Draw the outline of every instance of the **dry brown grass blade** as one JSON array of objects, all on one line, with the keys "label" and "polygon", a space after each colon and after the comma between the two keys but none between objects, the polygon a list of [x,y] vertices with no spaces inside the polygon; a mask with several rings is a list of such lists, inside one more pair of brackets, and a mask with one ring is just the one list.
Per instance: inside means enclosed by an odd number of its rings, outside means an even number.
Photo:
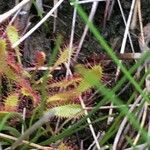
[{"label": "dry brown grass blade", "polygon": [[1,15],[0,16],[0,23],[1,23],[7,19],[13,14],[20,9],[31,0],[24,0],[22,1],[17,5],[13,8],[7,12]]},{"label": "dry brown grass blade", "polygon": [[[31,142],[29,141],[23,140],[22,143],[30,146],[36,148],[40,150],[54,150],[54,148],[49,147],[45,147]],[[5,139],[9,139],[15,141],[17,141],[17,138],[6,134],[0,133],[0,137]]]}]

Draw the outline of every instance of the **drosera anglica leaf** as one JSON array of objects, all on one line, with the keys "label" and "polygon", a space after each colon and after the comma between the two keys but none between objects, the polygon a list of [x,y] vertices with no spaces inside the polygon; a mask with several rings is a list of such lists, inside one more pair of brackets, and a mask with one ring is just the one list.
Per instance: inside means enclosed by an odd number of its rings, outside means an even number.
[{"label": "drosera anglica leaf", "polygon": [[19,94],[17,93],[12,93],[14,94],[10,94],[4,101],[4,110],[7,111],[17,111],[17,109],[19,105],[18,102],[19,104]]},{"label": "drosera anglica leaf", "polygon": [[69,55],[69,50],[67,48],[63,51],[60,51],[60,55],[56,62],[55,63],[53,67],[54,68],[55,68],[64,63],[67,62]]},{"label": "drosera anglica leaf", "polygon": [[82,108],[80,104],[65,104],[67,105],[63,105],[52,108],[49,110],[53,112],[54,111],[55,112],[55,116],[62,118],[78,118],[84,115],[83,109]]},{"label": "drosera anglica leaf", "polygon": [[[85,68],[83,65],[79,64],[75,66],[76,71],[82,75],[86,75],[85,76],[89,74],[94,74],[97,79],[101,80],[103,75],[103,71],[101,66],[99,65],[95,65],[93,66],[89,69]],[[77,91],[81,92],[85,92],[87,90],[91,88],[93,88],[91,84],[89,83],[84,79],[80,82],[80,83],[78,87],[77,86]]]},{"label": "drosera anglica leaf", "polygon": [[9,40],[11,44],[12,45],[19,40],[19,35],[17,30],[15,26],[9,25],[8,25],[6,29],[6,32]]},{"label": "drosera anglica leaf", "polygon": [[[66,63],[68,60],[70,56],[70,49],[71,48],[67,47],[63,50],[60,50],[60,52],[59,56],[57,60],[54,64],[52,68],[54,68],[51,70],[53,70],[60,65]],[[72,54],[74,50],[73,48],[72,52]]]},{"label": "drosera anglica leaf", "polygon": [[7,53],[6,48],[6,41],[5,40],[0,38],[0,57],[1,55],[0,61],[4,56],[5,58]]},{"label": "drosera anglica leaf", "polygon": [[66,78],[59,81],[57,81],[48,85],[48,87],[53,88],[55,87],[62,88],[66,89],[67,87],[73,85],[74,86],[78,85],[76,84],[82,81],[82,78],[79,76],[73,76],[69,78],[69,76],[67,80]]},{"label": "drosera anglica leaf", "polygon": [[[11,46],[16,42],[19,40],[19,35],[17,30],[15,26],[9,25],[8,25],[6,29],[6,33],[8,38],[11,45]],[[21,52],[20,54],[19,49],[18,45],[15,49],[15,52],[19,63],[21,64],[21,58],[20,60]]]},{"label": "drosera anglica leaf", "polygon": [[5,69],[7,65],[6,60],[7,53],[6,46],[6,41],[5,40],[0,38],[0,74],[2,74],[4,69]]},{"label": "drosera anglica leaf", "polygon": [[70,150],[70,148],[64,143],[62,141],[58,147],[58,150]]},{"label": "drosera anglica leaf", "polygon": [[81,93],[77,93],[76,90],[70,90],[72,91],[61,92],[63,93],[58,93],[52,96],[49,96],[47,100],[47,104],[56,104],[56,102],[59,102],[60,104],[66,102],[70,101],[71,99],[71,101],[75,98],[79,96],[80,96]]}]

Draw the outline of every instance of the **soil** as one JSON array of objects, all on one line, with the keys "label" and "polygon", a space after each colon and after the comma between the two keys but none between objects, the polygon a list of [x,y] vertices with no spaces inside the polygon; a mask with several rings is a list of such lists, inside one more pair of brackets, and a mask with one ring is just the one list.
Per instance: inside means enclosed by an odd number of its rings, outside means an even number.
[{"label": "soil", "polygon": [[[49,56],[52,48],[53,42],[59,33],[63,38],[63,42],[65,45],[69,44],[69,39],[70,37],[72,20],[73,8],[69,3],[68,1],[65,1],[61,6],[58,11],[58,15],[56,28],[56,32],[54,34],[53,31],[53,17],[50,17],[47,22],[48,30],[48,32],[44,24],[34,33],[26,40],[25,44],[26,46],[24,52],[24,56],[25,60],[30,61],[32,62],[33,60],[34,51],[38,50],[42,50],[46,52]],[[105,6],[105,2],[100,2],[96,14],[94,18],[94,24],[95,24],[97,28],[103,36],[113,48],[117,51],[120,49],[122,38],[124,33],[124,29],[125,27],[123,21],[117,2],[115,2],[115,4],[109,20],[107,20],[105,29],[104,27],[103,29],[103,21]],[[95,52],[103,52],[103,50],[96,40],[90,32],[88,32],[81,51],[81,54],[85,55],[86,53],[89,54]],[[83,31],[85,26],[80,16],[77,16],[75,36],[74,43],[75,46],[77,46],[80,40]],[[142,13],[144,27],[149,21],[150,23],[149,8],[150,0],[143,0],[142,3]],[[14,6],[14,0],[9,0],[9,3],[5,3],[7,2],[1,0],[0,5],[0,13],[4,13],[5,12]],[[136,30],[132,31],[131,32],[132,39],[134,43],[135,50],[138,51],[139,48],[138,43],[139,26],[137,26]],[[32,7],[30,14],[31,14],[31,25],[28,29],[28,30],[35,25],[35,23],[39,21],[41,19],[37,16],[35,7]],[[126,20],[129,13],[131,2],[130,0],[123,0],[121,2],[126,18]],[[89,13],[91,8],[91,4],[87,4],[85,5],[84,6],[84,10],[88,13]],[[44,5],[48,6],[52,7],[52,3],[46,0],[44,1]],[[128,41],[127,45],[126,52],[132,52]],[[48,12],[49,8],[45,7],[44,8],[45,14]],[[25,52],[28,51],[30,52]]]},{"label": "soil", "polygon": [[8,0],[8,2],[4,1],[5,0],[0,0],[0,14],[1,14],[8,11],[9,10],[13,7],[15,3],[14,2],[16,1],[12,0]]}]

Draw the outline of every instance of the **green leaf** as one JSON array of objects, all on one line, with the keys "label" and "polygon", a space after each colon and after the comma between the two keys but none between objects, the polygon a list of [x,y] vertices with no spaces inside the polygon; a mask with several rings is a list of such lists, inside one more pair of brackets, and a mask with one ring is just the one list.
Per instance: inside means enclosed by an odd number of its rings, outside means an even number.
[{"label": "green leaf", "polygon": [[[17,30],[16,27],[12,26],[13,25],[8,25],[6,31],[8,38],[11,44],[11,46],[19,40],[19,35]],[[21,64],[21,60],[20,57],[21,55],[19,51],[19,47],[18,46],[15,48],[15,52],[19,63]]]},{"label": "green leaf", "polygon": [[49,104],[53,104],[52,103],[56,104],[56,102],[61,102],[59,103],[64,102],[68,102],[66,101],[72,100],[80,95],[80,93],[78,92],[75,91],[77,90],[70,90],[72,91],[68,91],[61,93],[59,93],[49,97],[47,100],[48,105]]},{"label": "green leaf", "polygon": [[[60,54],[58,55],[60,55],[54,65],[52,70],[59,66],[59,65],[63,64],[68,61],[68,59],[70,56],[70,49],[68,47],[66,48],[62,51],[60,51]],[[72,52],[74,51],[72,50],[71,50]]]},{"label": "green leaf", "polygon": [[7,54],[6,47],[6,41],[5,40],[0,38],[0,57],[1,55],[0,60],[2,59],[2,55],[4,57],[6,57],[6,52]]},{"label": "green leaf", "polygon": [[13,111],[11,110],[15,111],[17,109],[19,100],[19,95],[16,93],[9,95],[4,101],[4,109],[7,111]]},{"label": "green leaf", "polygon": [[11,44],[12,45],[19,40],[19,37],[17,29],[13,26],[12,25],[8,25],[6,31],[8,38]]},{"label": "green leaf", "polygon": [[78,104],[66,104],[68,105],[64,105],[52,108],[52,109],[49,110],[56,113],[54,114],[58,117],[63,118],[73,118],[71,117],[76,118],[77,118],[83,115],[83,111],[81,110],[83,110],[81,106]]},{"label": "green leaf", "polygon": [[[76,71],[82,75],[82,78],[84,76],[83,75],[88,76],[90,74],[94,74],[96,78],[100,81],[102,78],[103,73],[102,68],[100,65],[95,65],[90,68],[91,69],[86,69],[84,66],[79,64],[80,65],[76,65],[75,67]],[[83,78],[83,79],[80,83],[78,87],[77,86],[77,91],[82,92],[84,92],[89,89],[95,87],[92,85]],[[95,80],[94,78],[93,80]]]}]

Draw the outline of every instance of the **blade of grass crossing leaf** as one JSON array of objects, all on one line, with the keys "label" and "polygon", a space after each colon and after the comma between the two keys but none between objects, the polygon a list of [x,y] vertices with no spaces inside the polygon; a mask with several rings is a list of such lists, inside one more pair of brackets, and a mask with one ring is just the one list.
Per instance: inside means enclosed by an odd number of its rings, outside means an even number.
[{"label": "blade of grass crossing leaf", "polygon": [[[86,118],[91,116],[93,113],[97,112],[98,109],[99,111],[99,107],[105,105],[106,102],[108,102],[108,100],[105,96],[96,106],[90,113],[89,111],[89,115],[83,118],[78,122],[76,124],[72,125],[72,127],[68,129],[66,129],[61,133],[58,135],[54,136],[47,140],[39,144],[46,145],[56,141],[60,139],[64,139],[63,138],[72,134],[84,128],[80,127],[84,124],[82,123],[86,123]],[[123,116],[123,113],[121,113],[121,116]],[[122,81],[124,81],[123,79]],[[125,77],[124,78],[125,80]],[[110,99],[109,100],[110,102]],[[104,142],[105,144],[105,141]]]},{"label": "blade of grass crossing leaf", "polygon": [[[122,102],[112,91],[105,87],[101,84],[100,85],[98,78],[97,80],[95,75],[91,73],[86,73],[88,74],[84,75],[85,79],[92,85],[95,85],[96,87],[101,93],[102,94],[106,97],[108,98],[106,99],[111,99],[113,103],[117,105],[121,105],[123,104]],[[133,125],[136,130],[140,130],[140,128],[142,131],[142,133],[141,134],[146,141],[147,139],[147,131],[145,131],[145,129],[141,129],[140,127],[140,125],[139,120],[138,122],[134,114],[132,113],[128,113],[128,109],[127,106],[123,108],[119,108],[119,109],[122,113],[128,117],[129,122]],[[93,80],[94,79],[96,80]]]},{"label": "blade of grass crossing leaf", "polygon": [[[78,122],[76,124],[72,125],[72,127],[68,129],[66,129],[61,133],[58,135],[52,137],[44,142],[40,143],[43,145],[45,145],[56,141],[72,134],[82,129],[81,126],[84,123],[86,123],[86,118],[91,116],[91,115],[99,110],[99,107],[103,106],[103,104],[104,106],[106,102],[110,101],[110,99],[108,100],[105,96],[96,106],[90,113],[89,111],[89,115],[83,118]],[[147,58],[148,58],[149,55],[147,54],[150,54],[150,52],[146,52],[143,56],[143,57],[129,70],[133,73],[140,64]],[[122,85],[126,80],[126,76],[124,75],[122,79],[121,77],[121,80],[117,83],[120,83],[116,85],[113,91],[114,92],[116,92]]]},{"label": "blade of grass crossing leaf", "polygon": [[[92,22],[88,21],[88,17],[87,16],[83,10],[79,5],[75,4],[74,6],[76,7],[79,14],[82,18],[84,21],[85,22],[88,24],[89,28],[98,41],[99,43],[105,50],[110,56],[121,70],[126,76],[129,80],[134,86],[135,88],[143,97],[148,102],[150,101],[148,97],[146,97],[148,96],[144,94],[141,88],[137,82],[135,81],[131,75],[127,70],[122,64],[117,57],[113,51],[105,41],[103,37],[100,35],[98,31],[94,26]],[[72,2],[74,2],[73,0]]]}]

